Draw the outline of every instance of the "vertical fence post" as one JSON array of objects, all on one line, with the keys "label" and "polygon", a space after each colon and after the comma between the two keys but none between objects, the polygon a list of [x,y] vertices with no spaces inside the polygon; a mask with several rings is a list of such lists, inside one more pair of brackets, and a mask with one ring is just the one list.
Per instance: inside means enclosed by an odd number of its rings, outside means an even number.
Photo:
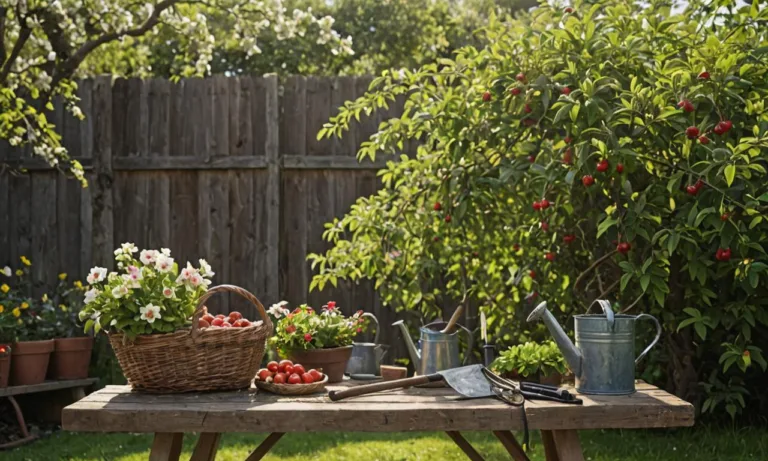
[{"label": "vertical fence post", "polygon": [[267,245],[265,270],[266,286],[267,290],[266,295],[267,302],[271,303],[279,301],[280,288],[279,283],[280,215],[280,193],[281,173],[279,159],[279,132],[280,122],[278,88],[278,75],[271,74],[264,77],[266,93],[265,100],[266,133],[265,142],[265,153],[268,177],[266,191],[266,197]]},{"label": "vertical fence post", "polygon": [[113,259],[112,253],[114,248],[113,209],[113,185],[114,177],[112,167],[112,91],[111,76],[102,76],[95,79],[93,87],[93,112],[94,116],[93,133],[93,180],[90,185],[93,203],[92,208],[93,215],[92,224],[92,256],[94,265],[104,265],[111,267]]}]

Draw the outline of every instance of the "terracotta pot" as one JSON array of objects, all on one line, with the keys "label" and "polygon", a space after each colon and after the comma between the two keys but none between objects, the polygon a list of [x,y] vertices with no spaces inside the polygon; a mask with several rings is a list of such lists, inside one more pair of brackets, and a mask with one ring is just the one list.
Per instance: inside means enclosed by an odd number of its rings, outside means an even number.
[{"label": "terracotta pot", "polygon": [[345,368],[352,352],[352,345],[349,346],[325,349],[304,350],[292,351],[288,352],[288,359],[295,363],[301,364],[308,370],[312,368],[321,369],[323,373],[327,375],[329,379],[329,383],[339,382],[343,380]]},{"label": "terracotta pot", "polygon": [[11,385],[29,385],[42,383],[45,379],[51,354],[54,348],[54,340],[45,340],[43,341],[27,341],[15,343],[12,346],[11,376],[10,379]]},{"label": "terracotta pot", "polygon": [[539,383],[547,385],[558,386],[562,383],[563,376],[559,372],[554,372],[548,375],[543,375],[539,374]]},{"label": "terracotta pot", "polygon": [[7,387],[9,382],[10,369],[11,359],[11,349],[9,345],[0,345],[0,347],[6,351],[4,352],[0,352],[0,388]]},{"label": "terracotta pot", "polygon": [[63,380],[80,379],[87,378],[94,341],[94,337],[79,337],[75,338],[58,338],[54,340],[54,349],[49,367],[48,374],[52,379]]}]

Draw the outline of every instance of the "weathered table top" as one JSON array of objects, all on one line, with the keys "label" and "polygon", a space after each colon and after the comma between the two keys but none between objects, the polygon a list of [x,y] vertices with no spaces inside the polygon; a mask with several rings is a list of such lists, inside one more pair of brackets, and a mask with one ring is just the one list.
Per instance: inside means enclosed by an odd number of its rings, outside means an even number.
[{"label": "weathered table top", "polygon": [[[132,392],[128,386],[108,386],[103,389],[66,408],[63,413],[63,428],[73,431],[112,432],[289,432],[352,431],[363,432],[517,430],[522,428],[521,410],[493,399],[462,400],[449,388],[412,388],[357,397],[332,403],[324,393],[307,396],[278,396],[264,392],[246,391],[161,395]],[[581,406],[542,401],[526,401],[525,408],[530,428],[548,430],[571,430],[613,428],[644,428],[690,426],[694,424],[694,410],[692,405],[651,385],[638,383],[638,393],[626,396],[580,396],[584,402]],[[354,386],[354,382],[346,381],[337,385],[327,386],[328,390]],[[291,417],[292,412],[301,412],[301,417]]]}]

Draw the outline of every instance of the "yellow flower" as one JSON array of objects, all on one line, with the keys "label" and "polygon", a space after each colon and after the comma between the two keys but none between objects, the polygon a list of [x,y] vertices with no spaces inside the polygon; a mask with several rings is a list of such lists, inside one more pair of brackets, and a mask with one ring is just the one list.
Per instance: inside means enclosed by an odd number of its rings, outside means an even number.
[{"label": "yellow flower", "polygon": [[64,280],[67,278],[67,273],[60,273],[58,276],[59,279],[63,281]]},{"label": "yellow flower", "polygon": [[21,313],[19,307],[17,307],[13,309],[12,313],[16,318],[20,317]]},{"label": "yellow flower", "polygon": [[27,309],[29,306],[30,305],[26,302],[22,302],[21,307],[21,309]]},{"label": "yellow flower", "polygon": [[3,313],[5,309],[3,305],[0,305],[0,313]]},{"label": "yellow flower", "polygon": [[73,285],[77,288],[80,289],[84,288],[83,287],[83,285],[81,281],[77,280],[78,281],[75,281]]},{"label": "yellow flower", "polygon": [[17,270],[16,270],[15,274],[20,277],[25,273],[20,269],[19,269]]},{"label": "yellow flower", "polygon": [[67,312],[67,310],[68,310],[66,305],[62,304],[60,304],[59,307],[63,312]]},{"label": "yellow flower", "polygon": [[7,284],[3,284],[0,286],[0,290],[4,293],[7,293],[10,289],[10,288]]},{"label": "yellow flower", "polygon": [[25,256],[21,256],[20,259],[23,264],[27,266],[31,266],[31,261]]},{"label": "yellow flower", "polygon": [[48,300],[48,295],[46,294],[44,294],[41,299],[43,302],[47,302]]}]

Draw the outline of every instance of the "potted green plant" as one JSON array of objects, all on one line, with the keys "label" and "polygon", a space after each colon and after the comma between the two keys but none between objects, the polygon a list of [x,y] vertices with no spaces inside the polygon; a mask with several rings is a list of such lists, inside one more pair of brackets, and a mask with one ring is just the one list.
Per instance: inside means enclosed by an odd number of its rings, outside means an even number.
[{"label": "potted green plant", "polygon": [[79,311],[82,306],[82,297],[83,285],[79,281],[70,286],[67,282],[67,274],[62,272],[53,298],[43,303],[43,318],[52,325],[54,337],[54,349],[49,365],[48,376],[53,379],[81,379],[87,377],[94,343],[94,337],[83,333],[83,326],[78,317]]},{"label": "potted green plant", "polygon": [[283,301],[269,308],[268,313],[276,320],[275,336],[270,340],[280,355],[309,368],[322,369],[332,383],[342,381],[344,372],[352,351],[353,337],[365,327],[366,321],[361,310],[349,317],[344,316],[333,300],[324,305],[319,314],[313,308],[305,304],[298,307],[292,311],[286,308],[287,302]]},{"label": "potted green plant", "polygon": [[513,379],[522,378],[546,384],[559,385],[567,370],[564,358],[553,341],[548,341],[543,343],[529,342],[513,346],[501,353],[491,366],[494,371],[508,376]]},{"label": "potted green plant", "polygon": [[51,353],[54,346],[52,325],[43,318],[44,312],[44,304],[49,301],[48,296],[44,294],[40,301],[27,295],[32,290],[28,278],[31,262],[26,256],[20,256],[22,266],[12,274],[10,268],[3,268],[3,275],[12,280],[0,285],[0,297],[5,321],[1,322],[6,326],[1,332],[4,342],[12,342],[11,348],[12,358],[10,364],[10,385],[28,385],[42,383],[45,379]]}]

